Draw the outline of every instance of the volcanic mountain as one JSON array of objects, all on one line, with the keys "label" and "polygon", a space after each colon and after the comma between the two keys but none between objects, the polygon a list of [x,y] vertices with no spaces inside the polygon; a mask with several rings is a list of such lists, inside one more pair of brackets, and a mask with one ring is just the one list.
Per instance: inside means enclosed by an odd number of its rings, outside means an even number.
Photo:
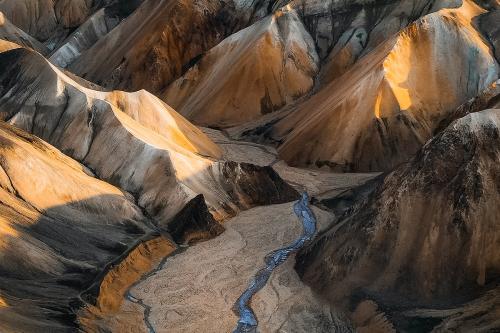
[{"label": "volcanic mountain", "polygon": [[500,328],[500,237],[498,221],[500,202],[500,2],[496,0],[101,0],[0,0],[0,332],[81,332],[498,332]]},{"label": "volcanic mountain", "polygon": [[[493,288],[500,272],[500,260],[497,249],[500,233],[497,222],[500,194],[498,162],[500,155],[500,109],[490,109],[470,114],[453,122],[423,147],[410,162],[399,167],[388,175],[373,191],[368,199],[357,202],[326,232],[302,254],[298,263],[306,280],[336,301],[354,294],[376,300],[388,307],[396,306],[402,309],[409,304],[422,307],[454,307],[484,288]],[[333,205],[338,201],[330,199],[329,204]],[[443,310],[442,319],[447,317]]]}]

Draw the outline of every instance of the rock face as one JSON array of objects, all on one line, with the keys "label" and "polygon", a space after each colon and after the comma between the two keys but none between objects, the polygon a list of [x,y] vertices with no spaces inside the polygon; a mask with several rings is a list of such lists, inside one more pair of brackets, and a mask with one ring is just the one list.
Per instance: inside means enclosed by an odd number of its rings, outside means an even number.
[{"label": "rock face", "polygon": [[[475,96],[497,79],[499,68],[489,46],[473,25],[473,19],[485,11],[467,0],[460,9],[445,10],[426,16],[413,24],[394,37],[384,42],[358,62],[352,69],[322,88],[311,98],[293,107],[291,112],[267,131],[273,140],[282,143],[279,147],[280,156],[293,165],[303,166],[312,165],[320,167],[326,165],[335,170],[352,171],[386,171],[411,157],[432,135],[439,122],[466,100]],[[456,55],[450,62],[449,51]],[[457,71],[456,68],[467,68],[467,71]]]},{"label": "rock face", "polygon": [[44,54],[48,52],[44,45],[39,42],[35,39],[20,29],[12,24],[5,16],[1,11],[0,14],[0,39],[18,44],[25,47],[33,49],[39,52]]},{"label": "rock face", "polygon": [[500,28],[498,24],[497,24],[500,20],[500,5],[497,1],[496,5],[491,4],[492,9],[487,13],[478,18],[479,24],[480,29],[486,36],[488,40],[491,44],[493,48],[497,61],[500,61]]},{"label": "rock face", "polygon": [[446,8],[461,6],[461,1],[451,0],[426,1],[418,0],[387,0],[377,1],[355,0],[346,1],[334,0],[321,1],[317,0],[295,0],[288,3],[288,7],[298,11],[307,29],[313,38],[317,47],[319,56],[323,61],[323,68],[320,77],[322,82],[328,82],[342,74],[361,57],[371,51],[377,46],[408,25],[413,21],[427,14]]},{"label": "rock face", "polygon": [[[184,0],[146,0],[131,16],[79,57],[69,68],[76,74],[106,87],[134,90],[145,89],[153,93],[159,93],[194,64],[201,54],[217,44],[230,34],[248,25],[254,17],[261,17],[265,15],[268,1],[259,1],[255,6],[253,2],[241,1],[204,0],[195,2]],[[99,62],[94,61],[101,58]]]},{"label": "rock face", "polygon": [[205,54],[201,60],[184,75],[167,88],[163,98],[179,112],[198,124],[220,127],[239,125],[247,121],[256,119],[263,115],[278,109],[310,91],[314,83],[314,78],[318,71],[319,59],[316,53],[314,42],[295,11],[280,10],[272,15],[237,33],[232,35]]},{"label": "rock face", "polygon": [[237,211],[251,207],[260,202],[263,197],[268,198],[272,204],[293,199],[297,194],[271,170],[259,167],[249,170],[242,164],[220,161],[220,149],[199,130],[158,99],[145,91],[130,94],[121,92],[101,92],[88,89],[80,85],[51,65],[38,54],[24,49],[16,49],[0,54],[0,62],[7,70],[0,74],[0,114],[3,119],[46,140],[93,170],[99,178],[106,180],[135,195],[139,204],[156,220],[162,223],[168,223],[182,207],[198,194],[203,194],[211,211],[218,220],[234,215]]},{"label": "rock face", "polygon": [[80,291],[89,286],[104,267],[150,232],[152,224],[135,204],[132,196],[117,188],[95,178],[89,170],[37,138],[1,122],[0,127],[0,259],[0,331],[5,332],[67,332],[74,323],[69,310],[76,304]]},{"label": "rock face", "polygon": [[[75,57],[76,52],[89,47],[138,7],[143,0],[13,0],[1,0],[0,5],[0,10],[13,22],[15,26],[22,30],[34,39],[43,43],[47,51],[62,48],[57,54],[55,61],[62,62],[63,56],[67,63],[73,59],[68,55]],[[70,36],[69,40],[65,41]]]},{"label": "rock face", "polygon": [[174,217],[173,222],[168,225],[166,230],[173,238],[176,242],[182,244],[191,243],[196,241],[215,237],[221,234],[225,229],[215,221],[213,217],[209,212],[204,199],[203,195],[199,195],[193,199]]},{"label": "rock face", "polygon": [[67,38],[62,45],[57,48],[51,55],[49,59],[53,64],[63,68],[67,67],[75,61],[83,52],[87,50],[116,27],[119,23],[131,14],[142,2],[142,0],[135,0],[131,1],[115,1],[98,10],[92,15]]},{"label": "rock face", "polygon": [[59,40],[63,38],[71,28],[77,27],[85,21],[89,14],[92,6],[92,0],[21,0],[17,1],[7,0],[0,1],[0,10],[18,27],[35,38],[53,45]]},{"label": "rock face", "polygon": [[327,232],[318,239],[315,244],[302,254],[298,265],[306,281],[331,298],[339,301],[355,294],[376,299],[388,306],[403,308],[411,306],[441,307],[452,306],[470,297],[498,278],[500,273],[500,258],[496,249],[500,238],[500,231],[497,221],[500,196],[499,168],[500,152],[500,109],[491,109],[470,114],[456,121],[426,144],[411,161],[392,172],[368,199],[360,201],[351,209]]}]

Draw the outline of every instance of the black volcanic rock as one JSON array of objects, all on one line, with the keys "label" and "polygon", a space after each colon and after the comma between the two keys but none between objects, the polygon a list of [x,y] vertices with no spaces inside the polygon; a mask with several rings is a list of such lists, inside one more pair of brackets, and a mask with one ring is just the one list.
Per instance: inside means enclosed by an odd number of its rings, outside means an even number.
[{"label": "black volcanic rock", "polygon": [[173,238],[175,242],[179,244],[190,243],[215,237],[222,233],[224,230],[223,226],[216,221],[210,213],[204,199],[203,195],[200,194],[187,203],[185,207],[178,213],[166,227],[166,229]]},{"label": "black volcanic rock", "polygon": [[235,202],[242,207],[250,207],[260,205],[278,204],[293,201],[300,197],[297,191],[291,186],[281,179],[271,166],[258,166],[246,163],[227,162],[222,166],[222,171],[225,181],[224,187]]}]

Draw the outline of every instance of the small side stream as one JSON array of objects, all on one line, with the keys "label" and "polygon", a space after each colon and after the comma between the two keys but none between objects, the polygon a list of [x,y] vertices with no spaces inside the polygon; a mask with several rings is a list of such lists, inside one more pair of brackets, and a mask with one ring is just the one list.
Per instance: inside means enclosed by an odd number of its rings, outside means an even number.
[{"label": "small side stream", "polygon": [[151,306],[144,303],[143,300],[136,297],[130,292],[133,288],[157,273],[158,272],[163,269],[167,261],[174,256],[183,252],[188,248],[185,246],[181,246],[171,254],[163,258],[161,262],[157,265],[155,269],[144,275],[137,281],[129,287],[125,294],[125,298],[129,301],[137,305],[138,305],[144,309],[144,323],[148,330],[148,333],[156,333],[153,325],[150,321]]},{"label": "small side stream", "polygon": [[249,304],[253,296],[263,288],[267,283],[273,271],[287,260],[290,256],[300,250],[305,244],[313,238],[316,232],[316,219],[312,211],[309,206],[309,198],[308,194],[304,192],[301,199],[293,206],[295,214],[302,220],[303,226],[303,231],[302,236],[297,239],[294,243],[286,247],[274,251],[265,256],[264,261],[266,265],[263,269],[259,270],[255,275],[249,286],[235,303],[234,311],[240,318],[233,333],[255,332],[258,325],[258,321],[255,314]]}]

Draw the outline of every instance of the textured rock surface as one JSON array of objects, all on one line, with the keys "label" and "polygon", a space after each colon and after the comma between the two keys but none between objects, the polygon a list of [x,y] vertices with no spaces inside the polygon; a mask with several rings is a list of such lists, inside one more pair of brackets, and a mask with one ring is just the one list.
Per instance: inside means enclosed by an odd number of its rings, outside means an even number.
[{"label": "textured rock surface", "polygon": [[0,39],[12,42],[25,47],[34,49],[39,52],[44,54],[48,52],[44,45],[39,42],[17,27],[12,24],[5,16],[1,11],[0,13]]},{"label": "textured rock surface", "polygon": [[497,3],[495,7],[487,13],[478,18],[478,24],[481,30],[486,36],[486,37],[493,47],[494,52],[497,60],[500,62],[500,28],[498,22],[500,22],[500,4]]},{"label": "textured rock surface", "polygon": [[115,187],[94,178],[89,170],[64,155],[39,139],[14,128],[2,122],[0,126],[0,259],[0,331],[5,332],[65,332],[73,325],[70,308],[78,303],[78,294],[90,285],[104,267],[149,232],[151,223],[134,203],[132,196]]},{"label": "textured rock surface", "polygon": [[200,193],[204,195],[211,212],[220,220],[259,203],[276,203],[292,200],[297,194],[270,169],[236,163],[219,161],[220,149],[199,130],[158,99],[144,91],[131,94],[120,92],[100,92],[85,88],[52,66],[38,54],[24,49],[17,49],[0,54],[0,61],[8,70],[0,74],[0,113],[2,118],[50,142],[72,157],[93,169],[98,177],[114,184],[134,194],[142,207],[159,222],[166,223],[189,201]]},{"label": "textured rock surface", "polygon": [[255,24],[232,35],[205,54],[202,59],[183,76],[171,85],[161,97],[179,112],[196,123],[208,126],[225,127],[237,125],[258,118],[263,114],[272,112],[297,99],[312,89],[314,82],[314,78],[318,71],[319,59],[316,53],[314,42],[295,11],[281,10]]},{"label": "textured rock surface", "polygon": [[63,39],[69,30],[78,26],[84,22],[90,13],[93,0],[2,0],[0,3],[0,10],[18,27],[35,38],[41,41],[47,41],[48,45],[53,47],[59,40]]},{"label": "textured rock surface", "polygon": [[454,305],[474,296],[499,277],[500,269],[500,258],[497,250],[500,234],[497,217],[499,213],[500,185],[498,177],[500,154],[500,109],[492,109],[468,115],[456,121],[426,144],[411,162],[398,168],[388,176],[369,198],[358,203],[312,246],[301,256],[299,266],[306,281],[337,302],[350,297],[355,293],[360,297],[374,298],[384,304],[402,308],[422,305],[441,308]]},{"label": "textured rock surface", "polygon": [[462,5],[460,0],[440,0],[436,1],[416,0],[383,0],[379,1],[355,0],[346,1],[336,0],[295,0],[289,2],[288,6],[297,10],[300,14],[305,25],[315,41],[320,56],[324,61],[324,67],[321,74],[322,83],[328,82],[344,73],[348,69],[361,57],[371,51],[377,46],[405,27],[413,21],[427,14],[446,8],[450,8]]},{"label": "textured rock surface", "polygon": [[131,14],[142,2],[142,0],[127,1],[123,0],[113,2],[97,11],[91,16],[68,37],[51,55],[49,59],[53,64],[63,68],[67,67],[75,61],[83,52],[87,50],[116,27],[119,23]]},{"label": "textured rock surface", "polygon": [[[485,12],[471,1],[465,1],[461,9],[445,10],[428,15],[411,25],[396,36],[386,41],[360,60],[354,67],[338,79],[323,87],[309,99],[293,107],[289,114],[269,128],[267,135],[281,144],[279,148],[280,156],[294,166],[328,166],[333,169],[347,171],[378,171],[389,170],[410,157],[431,137],[438,124],[460,105],[479,93],[498,78],[498,65],[489,46],[473,25],[473,19]],[[466,68],[457,72],[456,68]]]},{"label": "textured rock surface", "polygon": [[[237,1],[207,0],[193,2],[185,0],[146,0],[131,16],[79,57],[70,67],[71,71],[91,81],[109,87],[130,90],[146,89],[153,93],[159,93],[191,66],[201,54],[222,41],[225,37],[249,24],[253,17],[262,17],[266,12],[266,1],[251,2],[247,1]],[[99,62],[94,61],[101,58]]]}]

